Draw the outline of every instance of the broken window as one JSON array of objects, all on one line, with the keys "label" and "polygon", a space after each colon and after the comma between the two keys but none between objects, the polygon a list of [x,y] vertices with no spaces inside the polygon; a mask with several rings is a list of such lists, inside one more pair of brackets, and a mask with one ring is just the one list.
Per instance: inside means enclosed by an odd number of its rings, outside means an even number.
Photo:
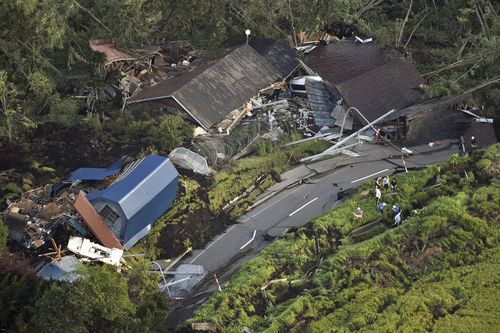
[{"label": "broken window", "polygon": [[100,212],[100,215],[105,219],[113,223],[115,223],[119,218],[120,217],[118,213],[115,212],[112,208],[107,205],[104,205],[104,206]]}]

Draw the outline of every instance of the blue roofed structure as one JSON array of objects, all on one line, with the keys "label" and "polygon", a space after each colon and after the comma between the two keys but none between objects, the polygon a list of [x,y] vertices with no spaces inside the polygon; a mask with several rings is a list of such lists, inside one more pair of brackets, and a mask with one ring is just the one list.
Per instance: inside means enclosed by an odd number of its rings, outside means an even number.
[{"label": "blue roofed structure", "polygon": [[167,158],[155,155],[150,155],[129,164],[111,185],[104,189],[88,194],[87,198],[104,220],[111,230],[124,246],[126,250],[130,248],[148,233],[153,223],[165,213],[175,199],[178,180],[178,173],[171,161]]},{"label": "blue roofed structure", "polygon": [[121,160],[119,159],[113,163],[110,167],[106,168],[80,168],[74,171],[70,174],[69,180],[73,181],[82,180],[103,180],[108,177],[114,175],[120,171],[121,167]]}]

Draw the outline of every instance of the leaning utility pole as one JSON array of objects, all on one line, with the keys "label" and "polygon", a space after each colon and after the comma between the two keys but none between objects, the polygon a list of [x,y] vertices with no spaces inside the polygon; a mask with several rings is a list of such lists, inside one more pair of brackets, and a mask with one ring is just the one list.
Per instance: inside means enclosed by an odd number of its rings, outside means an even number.
[{"label": "leaning utility pole", "polygon": [[339,151],[338,147],[339,147],[348,141],[356,136],[361,132],[371,127],[377,123],[381,121],[395,112],[396,112],[396,109],[392,109],[383,115],[368,124],[357,131],[348,136],[321,153],[301,159],[300,162],[303,162],[312,160],[316,160],[324,156],[334,154]]}]

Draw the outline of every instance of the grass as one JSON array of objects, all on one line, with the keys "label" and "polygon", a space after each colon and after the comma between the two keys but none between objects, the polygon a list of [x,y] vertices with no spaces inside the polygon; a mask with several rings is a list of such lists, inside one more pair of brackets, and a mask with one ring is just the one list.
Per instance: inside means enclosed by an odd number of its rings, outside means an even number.
[{"label": "grass", "polygon": [[[387,197],[388,204],[397,202],[403,210],[404,223],[365,240],[352,240],[347,236],[354,228],[379,218],[373,196],[363,197],[359,193],[374,186],[368,182],[351,198],[334,210],[316,219],[307,225],[275,242],[254,259],[242,266],[220,292],[213,295],[181,328],[186,329],[191,322],[214,322],[220,332],[240,332],[245,325],[258,332],[284,332],[425,331],[497,331],[499,326],[498,307],[499,240],[498,217],[500,202],[494,200],[498,192],[498,180],[493,164],[483,160],[495,161],[500,156],[500,144],[469,158],[455,156],[440,167],[431,167],[416,173],[396,175],[399,186],[397,197]],[[262,296],[261,287],[271,280],[280,278],[303,279],[299,285],[284,283],[266,289],[268,302]],[[362,220],[354,219],[353,212],[358,205],[366,212]],[[428,189],[438,171],[441,176],[442,186]],[[471,173],[468,180],[462,177],[464,168]],[[391,213],[382,215],[382,219],[392,219]],[[322,259],[320,265],[314,270],[319,255]],[[316,253],[316,243],[320,245],[320,254]]]}]

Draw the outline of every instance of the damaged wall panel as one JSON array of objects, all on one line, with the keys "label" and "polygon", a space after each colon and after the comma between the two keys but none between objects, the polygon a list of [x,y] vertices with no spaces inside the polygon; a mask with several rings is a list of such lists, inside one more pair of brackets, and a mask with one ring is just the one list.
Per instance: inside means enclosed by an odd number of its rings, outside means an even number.
[{"label": "damaged wall panel", "polygon": [[91,231],[104,246],[111,248],[123,249],[122,245],[115,236],[106,224],[102,218],[97,212],[87,199],[82,191],[80,191],[75,200],[73,204],[78,213],[83,217],[84,221]]}]

